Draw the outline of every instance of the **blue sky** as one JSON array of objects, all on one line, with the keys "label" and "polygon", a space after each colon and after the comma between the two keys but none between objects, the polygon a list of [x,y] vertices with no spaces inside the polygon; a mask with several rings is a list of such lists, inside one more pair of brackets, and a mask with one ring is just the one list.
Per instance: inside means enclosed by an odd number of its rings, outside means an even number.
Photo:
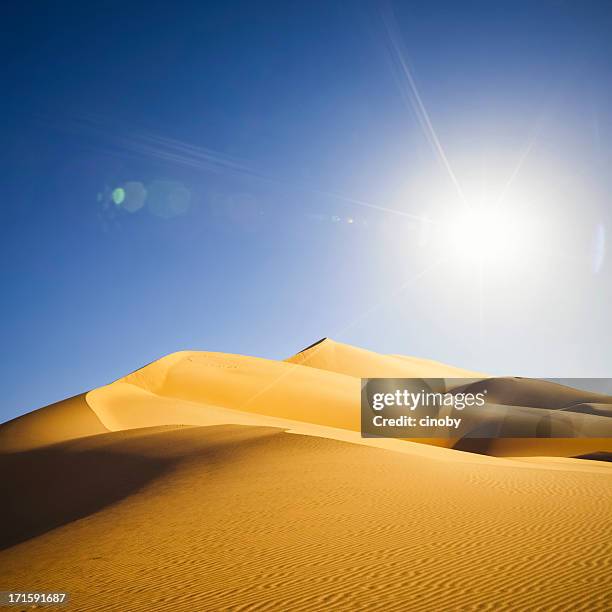
[{"label": "blue sky", "polygon": [[[185,348],[285,358],[325,335],[382,352],[418,355],[494,373],[539,376],[608,376],[612,356],[610,324],[611,266],[609,258],[612,78],[612,11],[608,2],[273,2],[199,2],[11,3],[3,8],[2,147],[0,153],[2,281],[2,420],[108,382],[164,354]],[[467,212],[488,207],[497,201],[519,230],[509,237],[504,220],[478,251],[477,261],[454,241]]]}]

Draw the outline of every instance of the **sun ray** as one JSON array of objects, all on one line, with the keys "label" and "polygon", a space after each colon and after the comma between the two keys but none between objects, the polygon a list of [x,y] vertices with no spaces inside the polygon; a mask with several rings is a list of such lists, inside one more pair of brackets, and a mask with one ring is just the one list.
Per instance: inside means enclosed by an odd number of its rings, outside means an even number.
[{"label": "sun ray", "polygon": [[509,191],[520,172],[526,160],[532,151],[535,145],[537,137],[537,133],[535,133],[529,140],[508,180],[499,195],[495,203],[494,207],[498,207],[502,205]]},{"label": "sun ray", "polygon": [[407,99],[412,107],[423,130],[424,134],[449,176],[463,204],[469,205],[459,181],[437,134],[425,105],[417,87],[415,80],[409,67],[398,30],[396,19],[390,7],[387,11],[383,12],[383,21],[391,49],[393,59],[399,70],[400,74],[404,79],[405,83],[399,83],[402,95]]}]

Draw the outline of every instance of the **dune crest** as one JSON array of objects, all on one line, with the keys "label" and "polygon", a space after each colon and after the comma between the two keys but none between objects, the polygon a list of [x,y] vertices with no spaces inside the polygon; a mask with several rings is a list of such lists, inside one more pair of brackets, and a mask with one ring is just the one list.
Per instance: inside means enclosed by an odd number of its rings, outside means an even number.
[{"label": "dune crest", "polygon": [[364,349],[335,341],[329,338],[324,338],[285,360],[285,361],[319,369],[326,370],[359,378],[373,378],[377,377],[404,378],[485,378],[486,375],[431,360],[398,355],[384,355]]}]

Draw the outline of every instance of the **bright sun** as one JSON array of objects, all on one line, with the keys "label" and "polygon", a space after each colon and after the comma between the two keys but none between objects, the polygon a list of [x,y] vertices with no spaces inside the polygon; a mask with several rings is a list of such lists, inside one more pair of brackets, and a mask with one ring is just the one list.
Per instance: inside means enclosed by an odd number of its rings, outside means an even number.
[{"label": "bright sun", "polygon": [[511,211],[495,206],[475,208],[463,209],[450,216],[445,227],[445,240],[451,252],[450,256],[474,263],[486,264],[491,263],[499,264],[512,262],[523,256],[527,248],[528,227],[515,211]]}]

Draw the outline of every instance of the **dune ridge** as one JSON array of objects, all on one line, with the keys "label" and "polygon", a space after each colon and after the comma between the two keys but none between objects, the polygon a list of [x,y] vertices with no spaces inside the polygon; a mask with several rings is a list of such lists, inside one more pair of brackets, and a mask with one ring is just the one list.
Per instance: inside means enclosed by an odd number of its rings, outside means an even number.
[{"label": "dune ridge", "polygon": [[108,431],[87,401],[85,393],[63,400],[16,418],[0,426],[0,453],[14,452],[36,448],[63,441],[106,432]]},{"label": "dune ridge", "polygon": [[[105,431],[174,424],[203,425],[224,423],[257,424],[262,419],[276,419],[274,426],[286,427],[286,420],[302,423],[297,428],[312,425],[353,432],[360,432],[359,384],[361,376],[420,377],[447,379],[485,377],[481,374],[432,361],[409,357],[382,355],[324,338],[284,361],[280,361],[220,353],[181,351],[161,358],[108,385],[93,390],[75,399],[57,403],[0,426],[0,453],[27,448]],[[421,439],[415,442],[498,456],[574,456],[612,451],[611,438],[562,438],[540,439],[511,438]],[[539,404],[551,383],[523,379],[499,378],[492,381],[504,392],[512,391],[526,406]],[[571,390],[563,409],[599,416],[607,415],[607,404],[584,403],[602,396]]]}]

